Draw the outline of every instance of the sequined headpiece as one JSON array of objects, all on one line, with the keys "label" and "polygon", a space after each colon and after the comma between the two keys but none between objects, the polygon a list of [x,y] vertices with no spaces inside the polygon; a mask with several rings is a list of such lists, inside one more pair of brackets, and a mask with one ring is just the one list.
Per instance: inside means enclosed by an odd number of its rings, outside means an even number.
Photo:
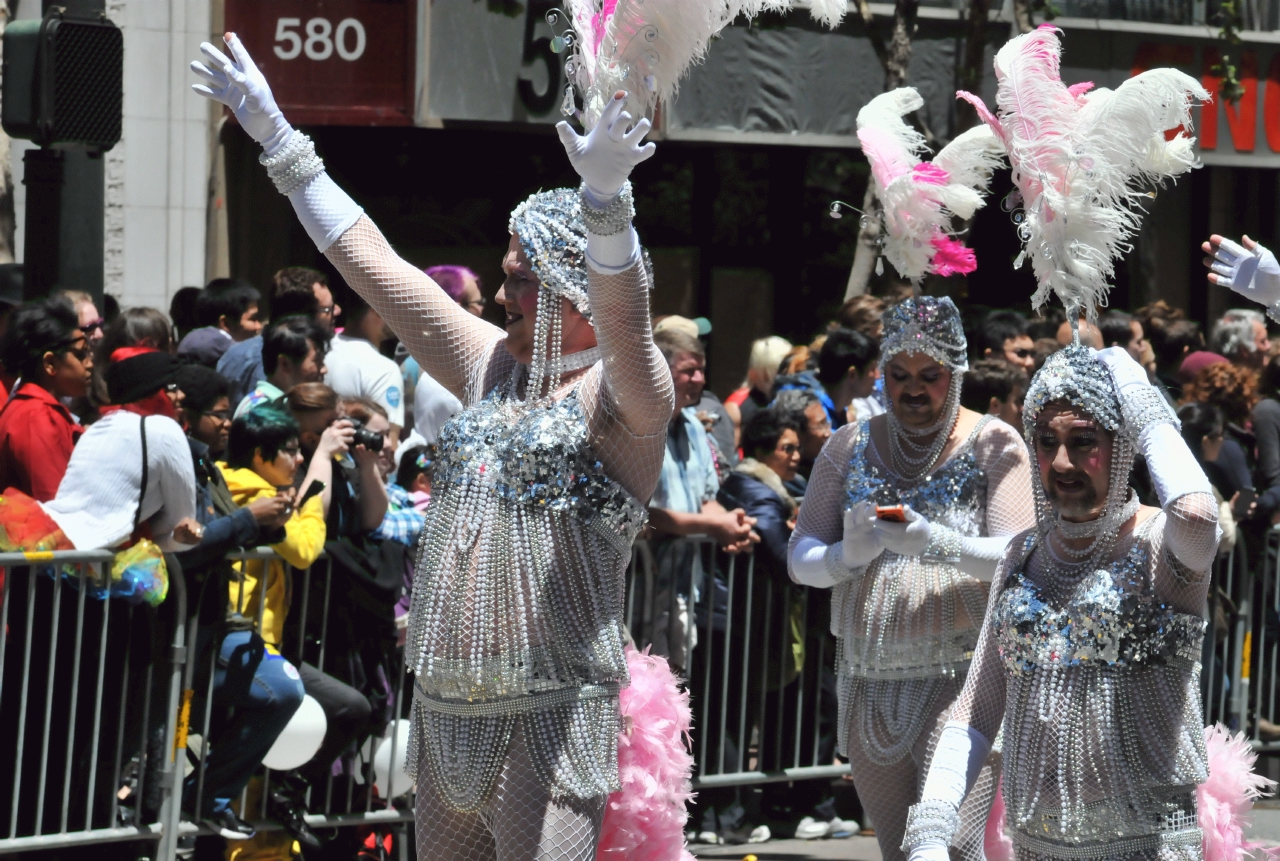
[{"label": "sequined headpiece", "polygon": [[1023,422],[1026,439],[1031,440],[1038,415],[1047,404],[1056,401],[1065,401],[1083,410],[1113,434],[1122,427],[1122,415],[1114,384],[1108,371],[1098,360],[1094,349],[1076,343],[1052,354],[1032,380],[1024,401]]},{"label": "sequined headpiece", "polygon": [[967,343],[958,309],[949,297],[918,296],[904,301],[891,308],[883,317],[883,332],[880,363],[882,368],[895,355],[902,352],[925,353],[954,371],[967,372]]},{"label": "sequined headpiece", "polygon": [[588,277],[585,259],[587,236],[581,212],[580,195],[577,189],[561,188],[532,195],[514,209],[509,219],[509,231],[519,236],[522,247],[543,287],[555,294],[566,298],[589,320],[591,312],[587,295]]},{"label": "sequined headpiece", "polygon": [[1040,480],[1033,480],[1038,526],[1043,537],[1056,527],[1065,537],[1094,539],[1085,550],[1068,552],[1075,560],[1101,564],[1112,550],[1121,525],[1137,511],[1138,499],[1129,487],[1129,478],[1136,452],[1136,441],[1126,428],[1111,373],[1097,360],[1097,350],[1076,343],[1052,354],[1032,380],[1024,401],[1023,416],[1024,433],[1032,463],[1036,462],[1035,427],[1037,418],[1047,404],[1064,401],[1084,411],[1113,435],[1108,493],[1100,517],[1081,523],[1064,521],[1053,507]]}]

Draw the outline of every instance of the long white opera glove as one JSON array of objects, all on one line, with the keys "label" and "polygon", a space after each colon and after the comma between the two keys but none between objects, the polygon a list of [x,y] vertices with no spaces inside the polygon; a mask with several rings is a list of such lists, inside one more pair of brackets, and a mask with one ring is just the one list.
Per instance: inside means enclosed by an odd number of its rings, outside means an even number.
[{"label": "long white opera glove", "polygon": [[294,131],[278,107],[267,81],[235,34],[231,33],[223,38],[235,61],[230,59],[209,42],[202,42],[200,48],[208,63],[192,61],[190,69],[207,83],[191,85],[197,93],[220,102],[231,109],[240,125],[255,141],[262,144],[267,155],[275,155],[288,141]]},{"label": "long white opera glove", "polygon": [[585,135],[578,135],[564,120],[557,124],[557,131],[572,165],[583,181],[582,206],[588,234],[586,255],[589,266],[607,275],[627,270],[640,261],[639,240],[630,224],[634,211],[627,180],[634,166],[654,155],[656,144],[642,142],[652,124],[644,117],[628,132],[627,127],[633,117],[622,109],[626,93],[620,93],[607,105],[595,127]]},{"label": "long white opera glove", "polygon": [[843,518],[843,536],[840,542],[828,545],[811,536],[799,538],[789,554],[789,565],[793,579],[798,583],[818,588],[827,588],[861,575],[869,564],[884,551],[874,530],[875,506],[874,502],[861,502],[845,512]]},{"label": "long white opera glove", "polygon": [[1214,262],[1210,267],[1211,271],[1218,275],[1218,282],[1245,297],[1266,307],[1270,316],[1280,323],[1280,264],[1270,250],[1259,244],[1251,251],[1230,239],[1224,239],[1215,251]]},{"label": "long white opera glove", "polygon": [[282,115],[265,78],[235,34],[229,34],[225,41],[234,58],[234,63],[210,43],[202,43],[201,50],[208,63],[192,61],[191,70],[205,82],[193,85],[193,91],[230,107],[244,130],[264,147],[264,155],[260,160],[278,189],[288,196],[302,224],[322,253],[362,215],[363,210],[329,178],[308,137],[295,131]]},{"label": "long white opera glove", "polygon": [[911,808],[901,849],[909,855],[909,861],[942,861],[959,825],[959,808],[976,780],[990,750],[990,742],[979,732],[966,723],[948,722],[943,728],[931,761],[919,803]]},{"label": "long white opera glove", "polygon": [[1137,442],[1144,457],[1162,508],[1190,493],[1212,493],[1210,483],[1180,433],[1176,415],[1158,390],[1148,382],[1146,372],[1122,347],[1111,347],[1098,352],[1098,361],[1107,368],[1116,387],[1125,424],[1137,434]]}]

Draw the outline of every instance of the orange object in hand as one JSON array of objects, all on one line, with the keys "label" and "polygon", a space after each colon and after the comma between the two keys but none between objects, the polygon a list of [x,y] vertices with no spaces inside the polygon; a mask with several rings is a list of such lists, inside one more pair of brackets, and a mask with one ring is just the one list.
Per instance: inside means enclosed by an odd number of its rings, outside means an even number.
[{"label": "orange object in hand", "polygon": [[900,504],[893,506],[876,506],[876,518],[888,521],[902,523],[906,523],[906,515],[904,506]]}]

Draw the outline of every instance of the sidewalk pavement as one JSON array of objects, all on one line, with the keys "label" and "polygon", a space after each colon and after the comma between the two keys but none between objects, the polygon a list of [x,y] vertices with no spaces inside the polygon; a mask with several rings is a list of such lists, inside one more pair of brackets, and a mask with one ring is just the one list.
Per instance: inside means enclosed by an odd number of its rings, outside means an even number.
[{"label": "sidewalk pavement", "polygon": [[[880,861],[881,856],[875,838],[854,836],[846,839],[828,839],[809,841],[792,839],[771,841],[761,844],[738,846],[716,846],[701,844],[690,845],[690,849],[697,858],[742,860],[753,854],[756,861],[800,861],[804,859],[839,859],[843,861]],[[1264,802],[1253,810],[1253,825],[1247,834],[1247,839],[1274,846],[1280,846],[1280,801]]]}]

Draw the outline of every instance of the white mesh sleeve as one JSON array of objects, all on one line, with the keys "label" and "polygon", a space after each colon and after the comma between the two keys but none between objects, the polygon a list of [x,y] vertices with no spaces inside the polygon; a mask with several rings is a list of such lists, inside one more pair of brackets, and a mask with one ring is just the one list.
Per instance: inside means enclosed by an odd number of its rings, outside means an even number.
[{"label": "white mesh sleeve", "polygon": [[799,552],[808,560],[815,556],[822,558],[826,548],[832,545],[839,546],[843,536],[843,514],[846,477],[854,445],[857,441],[858,425],[854,422],[837,430],[823,447],[812,470],[809,483],[799,510],[796,527],[792,535],[788,555],[792,579],[801,582],[794,567]]},{"label": "white mesh sleeve", "polygon": [[989,421],[975,441],[974,453],[977,466],[987,476],[986,517],[984,535],[989,537],[1014,535],[1035,525],[1035,509],[1032,485],[1033,477],[1026,444],[1015,429],[1002,421]]}]

